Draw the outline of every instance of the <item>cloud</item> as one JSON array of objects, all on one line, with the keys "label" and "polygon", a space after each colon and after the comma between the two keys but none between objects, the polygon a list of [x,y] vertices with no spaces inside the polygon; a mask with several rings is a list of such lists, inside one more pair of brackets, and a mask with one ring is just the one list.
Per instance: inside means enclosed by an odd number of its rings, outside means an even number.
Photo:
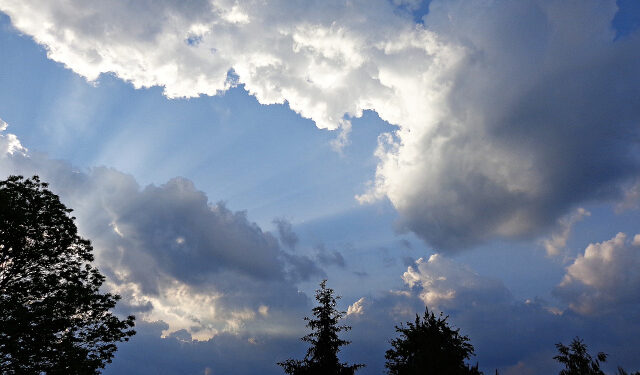
[{"label": "cloud", "polygon": [[316,253],[316,258],[319,263],[325,266],[329,266],[334,265],[343,268],[346,266],[345,259],[339,251],[334,250],[332,251],[326,250],[324,244],[321,244],[315,247]]},{"label": "cloud", "polygon": [[[640,91],[640,38],[637,32],[616,40],[610,23],[616,13],[616,1],[432,1],[423,24],[415,24],[410,15],[384,0],[320,1],[305,3],[216,0],[181,3],[163,1],[150,3],[73,1],[53,5],[32,0],[1,0],[0,9],[9,15],[14,26],[46,47],[48,56],[92,81],[108,71],[138,87],[163,86],[168,97],[189,97],[201,94],[215,95],[235,84],[228,72],[263,104],[287,102],[291,109],[314,121],[319,128],[349,130],[349,116],[360,116],[365,109],[375,110],[382,119],[399,126],[397,131],[379,136],[378,165],[372,187],[358,198],[363,202],[387,197],[401,214],[401,226],[414,232],[430,244],[442,250],[462,249],[499,237],[520,238],[540,234],[577,206],[586,202],[618,200],[623,194],[623,187],[640,174],[636,139],[640,113],[636,101]],[[401,7],[415,8],[419,1],[394,1]]]},{"label": "cloud", "polygon": [[24,153],[28,150],[23,147],[17,137],[13,134],[9,133],[5,133],[8,126],[8,124],[0,118],[0,155],[9,154],[20,153]]},{"label": "cloud", "polygon": [[542,242],[548,256],[555,256],[560,254],[560,253],[566,246],[571,233],[572,227],[578,222],[591,215],[591,213],[583,208],[578,208],[574,213],[558,220],[558,230],[553,232],[550,238],[544,239]]},{"label": "cloud", "polygon": [[277,228],[279,237],[282,244],[293,250],[296,246],[299,240],[297,234],[293,231],[291,223],[287,220],[283,218],[275,219],[273,221]]},{"label": "cloud", "polygon": [[[416,314],[423,315],[425,305],[432,311],[440,311],[449,316],[449,322],[460,329],[462,334],[468,335],[476,350],[476,356],[471,362],[479,361],[480,369],[487,373],[493,373],[496,368],[502,373],[526,373],[539,374],[557,372],[558,364],[553,360],[555,342],[569,342],[574,336],[579,336],[603,351],[610,354],[610,362],[634,368],[640,365],[636,355],[625,349],[630,346],[635,347],[640,327],[636,322],[638,301],[625,304],[610,303],[611,309],[603,316],[584,315],[571,308],[564,310],[534,296],[529,299],[521,299],[513,295],[502,282],[484,276],[442,254],[436,254],[426,259],[420,259],[403,274],[404,288],[366,297],[353,302],[349,307],[348,323],[353,327],[351,340],[359,346],[359,353],[369,353],[368,357],[364,360],[374,368],[383,368],[384,350],[389,349],[388,341],[396,334],[389,328],[402,322],[413,321]],[[358,360],[355,352],[349,359]],[[639,294],[629,290],[631,297]],[[640,235],[635,239],[640,245]]]},{"label": "cloud", "polygon": [[142,189],[133,177],[112,169],[101,167],[82,172],[64,162],[51,160],[44,155],[26,152],[15,137],[0,131],[0,145],[5,152],[0,155],[0,177],[12,174],[39,175],[66,205],[74,209],[80,233],[92,241],[98,267],[107,277],[106,287],[124,297],[119,309],[124,313],[135,313],[140,320],[163,321],[168,325],[165,335],[182,329],[200,341],[225,332],[232,333],[267,330],[290,334],[288,317],[296,315],[306,308],[309,299],[295,287],[300,275],[322,272],[309,258],[287,254],[280,246],[276,238],[248,220],[246,212],[232,212],[223,203],[211,204],[204,193],[197,190],[190,180],[175,178],[160,186],[150,185]]},{"label": "cloud", "polygon": [[478,356],[472,359],[471,363],[478,361],[482,370],[492,373],[496,368],[503,370],[522,361],[534,366],[538,373],[545,373],[552,369],[546,361],[529,361],[529,355],[553,347],[554,341],[572,330],[562,326],[562,317],[551,313],[543,301],[522,301],[515,298],[502,283],[479,275],[469,268],[437,253],[427,260],[420,259],[404,273],[403,277],[406,287],[358,300],[349,307],[348,323],[353,326],[353,343],[359,342],[361,353],[370,353],[366,361],[379,368],[383,367],[384,352],[391,347],[387,343],[398,334],[393,331],[394,325],[414,320],[416,315],[423,315],[426,304],[430,311],[443,312],[450,317],[449,322],[461,330],[462,334],[469,336]]},{"label": "cloud", "polygon": [[[378,154],[380,161],[374,190],[362,199],[383,195],[388,196],[403,216],[403,224],[439,249],[459,249],[500,236],[505,237],[531,236],[543,230],[580,202],[620,198],[624,184],[638,174],[637,144],[626,137],[636,133],[640,114],[633,102],[638,87],[628,83],[640,79],[640,70],[636,63],[639,40],[637,36],[622,43],[614,42],[610,22],[616,10],[613,2],[520,2],[453,2],[433,2],[425,22],[440,37],[466,46],[467,57],[453,73],[445,76],[451,80],[440,106],[424,104],[436,113],[422,125],[381,138]],[[624,74],[616,73],[621,66]]]},{"label": "cloud", "polygon": [[413,10],[417,9],[421,6],[424,1],[425,0],[393,0],[393,3],[398,6],[408,8],[409,10]]},{"label": "cloud", "polygon": [[261,374],[272,375],[281,374],[282,370],[276,363],[299,353],[300,339],[286,336],[241,333],[237,334],[223,333],[209,340],[203,341],[194,341],[188,332],[180,331],[163,338],[159,337],[168,327],[161,322],[139,322],[136,326],[137,333],[127,345],[121,345],[112,363],[105,368],[103,374],[127,374],[131,373],[143,375],[164,374],[229,374],[248,375],[255,374],[257,368]]},{"label": "cloud", "polygon": [[625,233],[618,233],[614,238],[600,243],[592,243],[585,249],[584,254],[580,254],[568,268],[562,281],[554,291],[556,295],[569,304],[570,309],[582,314],[599,314],[615,311],[619,312],[625,310],[640,311],[640,235],[636,235],[633,239],[628,239]]},{"label": "cloud", "polygon": [[624,191],[624,195],[623,199],[616,204],[615,209],[618,213],[622,212],[626,210],[637,209],[640,203],[640,178],[627,186]]},{"label": "cloud", "polygon": [[435,309],[444,309],[448,307],[462,308],[461,303],[472,306],[479,297],[485,302],[490,299],[500,302],[511,298],[510,294],[500,282],[481,277],[467,267],[458,264],[440,254],[433,254],[426,261],[422,258],[418,259],[413,266],[409,266],[401,278],[411,288],[420,289],[419,296],[426,306]]},{"label": "cloud", "polygon": [[326,274],[323,269],[320,268],[316,261],[305,255],[300,255],[287,253],[283,253],[283,257],[287,260],[288,266],[288,273],[293,281],[307,281],[314,277],[322,278],[326,278]]},{"label": "cloud", "polygon": [[347,312],[347,316],[354,315],[362,315],[364,311],[364,306],[366,302],[366,298],[362,297],[351,305],[348,306]]}]

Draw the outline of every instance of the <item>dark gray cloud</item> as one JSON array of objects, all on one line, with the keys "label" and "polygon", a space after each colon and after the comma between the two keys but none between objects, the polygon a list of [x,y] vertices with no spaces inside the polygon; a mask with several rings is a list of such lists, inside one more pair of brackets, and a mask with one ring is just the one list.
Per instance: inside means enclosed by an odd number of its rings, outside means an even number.
[{"label": "dark gray cloud", "polygon": [[291,223],[287,220],[283,218],[278,218],[273,220],[273,223],[276,224],[280,241],[284,245],[290,249],[294,250],[299,240],[297,234],[293,230]]},{"label": "dark gray cloud", "polygon": [[327,250],[324,244],[320,244],[315,247],[316,254],[316,258],[319,263],[325,266],[333,266],[331,265],[337,266],[343,268],[346,266],[345,259],[339,251],[335,250]]},{"label": "dark gray cloud", "polygon": [[[189,180],[177,177],[163,185],[141,188],[133,177],[112,169],[96,168],[86,172],[75,171],[68,163],[50,160],[46,156],[33,153],[27,154],[14,146],[17,151],[0,155],[0,176],[11,174],[40,175],[73,211],[81,234],[92,240],[99,269],[108,276],[107,287],[123,296],[120,311],[137,314],[141,320],[164,320],[170,327],[169,332],[182,329],[200,339],[226,332],[234,333],[250,328],[276,331],[287,328],[287,316],[298,313],[308,305],[308,297],[298,291],[295,283],[312,275],[324,275],[316,263],[307,257],[288,254],[280,246],[277,239],[249,221],[245,212],[232,212],[223,203],[211,204],[204,193],[197,190]],[[0,134],[0,147],[12,140]]]},{"label": "dark gray cloud", "polygon": [[498,237],[518,238],[535,236],[549,229],[560,218],[586,202],[615,202],[623,197],[627,188],[640,177],[640,163],[638,143],[640,118],[640,64],[640,36],[638,32],[616,41],[611,22],[616,12],[615,1],[570,1],[562,2],[527,0],[523,1],[432,1],[425,25],[446,43],[462,48],[462,59],[451,63],[451,69],[440,77],[444,95],[438,107],[433,106],[427,122],[382,139],[376,191],[389,197],[401,214],[401,225],[414,232],[437,249],[454,250],[473,246]]},{"label": "dark gray cloud", "polygon": [[288,272],[292,280],[297,281],[307,281],[315,277],[323,278],[327,277],[325,271],[319,267],[316,261],[305,255],[301,255],[286,253],[282,255],[287,261],[288,265],[290,265]]},{"label": "dark gray cloud", "polygon": [[[120,347],[112,363],[105,368],[103,374],[128,374],[151,375],[159,374],[202,375],[227,374],[250,375],[258,373],[268,375],[282,374],[282,369],[275,363],[293,356],[303,357],[299,338],[278,335],[222,334],[205,341],[193,341],[187,331],[179,331],[165,338],[160,337],[163,330],[167,329],[167,325],[161,322],[148,323],[144,322],[137,325],[137,333],[129,343]],[[305,323],[300,319],[300,326]]]}]

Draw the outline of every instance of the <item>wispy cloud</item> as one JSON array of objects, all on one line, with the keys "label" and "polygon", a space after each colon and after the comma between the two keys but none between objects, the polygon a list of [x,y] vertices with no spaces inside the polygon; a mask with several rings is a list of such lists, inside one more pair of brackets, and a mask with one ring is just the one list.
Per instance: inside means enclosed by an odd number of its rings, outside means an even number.
[{"label": "wispy cloud", "polygon": [[557,256],[564,250],[570,237],[573,226],[578,222],[591,215],[591,213],[583,208],[578,208],[575,212],[558,220],[557,229],[553,232],[549,238],[545,239],[541,242],[545,249],[548,256]]}]

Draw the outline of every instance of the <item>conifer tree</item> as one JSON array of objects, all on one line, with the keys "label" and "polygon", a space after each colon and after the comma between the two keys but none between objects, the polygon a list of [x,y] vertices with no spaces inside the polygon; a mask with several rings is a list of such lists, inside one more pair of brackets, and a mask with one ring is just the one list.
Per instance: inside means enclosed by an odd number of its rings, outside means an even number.
[{"label": "conifer tree", "polygon": [[460,334],[458,329],[450,327],[447,316],[441,314],[437,316],[427,308],[422,319],[416,314],[415,322],[408,322],[395,327],[400,336],[391,341],[392,348],[385,353],[386,362],[385,366],[389,375],[439,375],[443,374],[454,375],[479,375],[483,373],[478,370],[478,365],[470,366],[465,363],[474,353],[474,348],[470,342],[468,337]]},{"label": "conifer tree", "polygon": [[334,290],[326,287],[326,279],[320,283],[320,288],[316,292],[316,298],[318,305],[312,309],[313,318],[306,317],[307,326],[313,331],[301,339],[310,345],[304,360],[289,359],[278,363],[284,370],[286,374],[295,375],[353,375],[358,368],[365,366],[361,364],[349,365],[338,360],[338,353],[341,347],[349,344],[350,342],[339,338],[339,332],[348,331],[352,327],[337,324],[345,313],[336,309],[336,302],[340,297],[334,297]]}]

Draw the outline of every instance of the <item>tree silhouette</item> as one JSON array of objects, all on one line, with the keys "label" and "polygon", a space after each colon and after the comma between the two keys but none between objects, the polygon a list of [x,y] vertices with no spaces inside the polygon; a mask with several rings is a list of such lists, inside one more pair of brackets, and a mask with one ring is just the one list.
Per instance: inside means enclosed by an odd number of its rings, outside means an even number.
[{"label": "tree silhouette", "polygon": [[[560,371],[559,375],[602,375],[606,374],[600,368],[600,362],[605,362],[607,358],[607,354],[600,352],[596,355],[595,361],[588,352],[586,344],[579,337],[575,337],[569,346],[566,346],[561,343],[556,344],[559,354],[553,358],[564,365],[564,369]],[[640,371],[629,373],[621,367],[617,367],[617,375],[640,375]]]},{"label": "tree silhouette", "polygon": [[604,372],[600,368],[600,362],[605,362],[607,357],[606,353],[598,352],[595,361],[587,351],[587,347],[581,339],[576,336],[568,347],[560,343],[556,344],[559,354],[553,357],[554,359],[563,364],[566,367],[560,371],[559,375],[604,375]]},{"label": "tree silhouette", "polygon": [[385,353],[387,373],[391,375],[411,375],[415,374],[426,375],[438,375],[443,374],[454,375],[481,374],[477,366],[470,367],[464,362],[474,354],[474,348],[469,342],[469,338],[459,334],[459,329],[452,329],[447,321],[448,317],[441,314],[436,316],[426,308],[423,319],[416,315],[416,320],[396,327],[396,332],[401,335],[391,341],[392,348]]},{"label": "tree silhouette", "polygon": [[108,311],[114,307],[119,296],[98,291],[105,278],[90,263],[93,259],[91,243],[79,236],[71,213],[37,176],[27,180],[20,176],[12,176],[0,183],[0,374],[96,374],[110,361],[117,349],[115,343],[128,340],[133,334],[134,316],[121,320]]},{"label": "tree silhouette", "polygon": [[326,287],[326,279],[320,283],[320,289],[316,290],[316,299],[319,305],[312,309],[314,318],[305,317],[307,326],[313,331],[301,339],[311,344],[304,359],[300,360],[290,359],[278,363],[284,370],[286,374],[297,375],[353,375],[358,368],[365,367],[361,364],[350,365],[340,362],[337,355],[341,347],[350,343],[350,341],[343,340],[338,337],[339,332],[350,330],[350,326],[338,325],[339,320],[346,314],[336,309],[336,301],[340,296],[334,297],[334,290]]},{"label": "tree silhouette", "polygon": [[640,371],[635,372],[631,373],[630,373],[626,371],[621,367],[618,367],[618,370],[617,375],[640,375]]}]

